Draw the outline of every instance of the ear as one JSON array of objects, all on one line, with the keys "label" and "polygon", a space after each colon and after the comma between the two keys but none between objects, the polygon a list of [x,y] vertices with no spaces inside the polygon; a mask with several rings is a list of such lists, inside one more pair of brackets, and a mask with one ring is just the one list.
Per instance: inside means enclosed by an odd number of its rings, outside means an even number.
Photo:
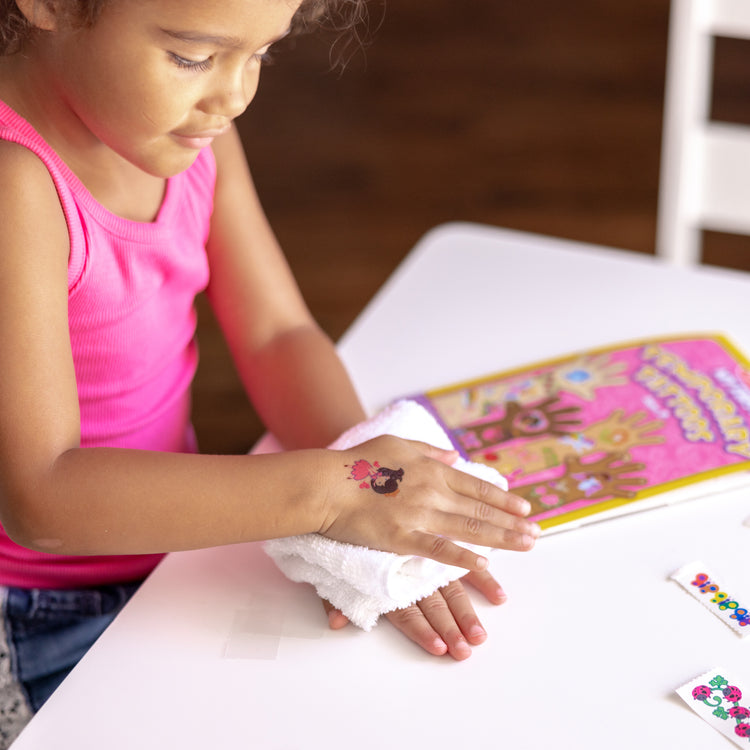
[{"label": "ear", "polygon": [[55,0],[16,0],[16,4],[19,10],[24,16],[31,26],[39,30],[46,31],[55,31],[58,27],[58,2]]}]

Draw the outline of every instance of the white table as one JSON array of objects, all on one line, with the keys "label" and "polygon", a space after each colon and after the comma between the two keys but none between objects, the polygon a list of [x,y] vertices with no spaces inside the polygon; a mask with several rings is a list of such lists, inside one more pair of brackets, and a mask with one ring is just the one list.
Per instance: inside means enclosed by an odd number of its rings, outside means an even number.
[{"label": "white table", "polygon": [[[750,592],[750,529],[742,523],[750,514],[750,489],[615,520],[544,538],[530,554],[498,552],[491,565],[511,598],[498,609],[475,600],[490,637],[465,663],[425,655],[384,621],[369,635],[353,628],[331,633],[319,603],[310,589],[287,582],[255,544],[169,555],[19,738],[14,750],[260,748],[264,750],[335,748],[570,748],[722,750],[731,746],[674,695],[673,689],[718,664],[750,677],[750,639],[742,640],[667,577],[682,564],[699,558],[732,576],[734,584]],[[514,232],[457,224],[438,228],[423,239],[342,339],[340,349],[367,405],[374,410],[397,396],[596,345],[671,332],[722,330],[750,353],[750,275],[719,270],[677,270],[648,257]]]}]

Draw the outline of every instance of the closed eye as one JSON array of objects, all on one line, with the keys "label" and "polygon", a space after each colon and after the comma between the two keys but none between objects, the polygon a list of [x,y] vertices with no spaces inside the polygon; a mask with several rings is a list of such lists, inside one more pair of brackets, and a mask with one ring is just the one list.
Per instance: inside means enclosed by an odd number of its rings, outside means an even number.
[{"label": "closed eye", "polygon": [[169,52],[170,59],[174,62],[177,67],[184,69],[200,72],[205,72],[211,69],[212,63],[212,58],[208,58],[201,60],[191,60],[183,57],[172,52]]}]

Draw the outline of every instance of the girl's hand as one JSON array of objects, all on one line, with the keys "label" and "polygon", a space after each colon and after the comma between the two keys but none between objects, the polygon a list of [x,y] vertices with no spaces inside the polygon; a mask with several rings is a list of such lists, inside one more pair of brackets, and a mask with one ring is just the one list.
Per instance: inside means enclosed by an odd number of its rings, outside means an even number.
[{"label": "girl's hand", "polygon": [[524,519],[530,508],[527,501],[473,476],[450,467],[457,457],[457,452],[438,449],[423,443],[383,435],[346,451],[329,451],[327,461],[340,462],[340,474],[327,468],[325,481],[329,482],[321,534],[337,540],[407,555],[414,554],[477,572],[487,570],[487,559],[452,542],[456,540],[489,547],[523,551],[531,549],[540,531],[538,526]]},{"label": "girl's hand", "polygon": [[[471,647],[483,643],[488,637],[477,616],[462,582],[469,582],[483,594],[490,603],[498,605],[504,603],[507,598],[502,588],[489,572],[472,572],[460,580],[455,581],[414,605],[385,615],[390,622],[410,639],[429,653],[439,656],[447,653],[458,661],[468,658],[472,651]],[[324,607],[328,613],[330,628],[339,629],[348,624],[348,619],[328,602],[324,601]]]}]

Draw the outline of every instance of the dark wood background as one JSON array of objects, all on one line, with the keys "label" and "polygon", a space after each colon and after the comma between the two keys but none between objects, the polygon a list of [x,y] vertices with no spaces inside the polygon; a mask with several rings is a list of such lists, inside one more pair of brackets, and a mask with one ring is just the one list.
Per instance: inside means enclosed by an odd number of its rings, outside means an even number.
[{"label": "dark wood background", "polygon": [[[356,52],[344,72],[330,70],[329,53],[333,37],[327,33],[282,42],[274,63],[263,71],[260,91],[239,126],[262,201],[315,317],[335,340],[339,337],[422,234],[435,225],[452,220],[475,221],[650,253],[654,248],[669,0],[631,0],[625,3],[578,0],[562,3],[551,0],[410,0],[371,7],[370,41],[365,51]],[[200,299],[199,336],[202,358],[195,386],[194,420],[203,451],[245,452],[263,431],[242,391],[207,305]],[[718,119],[750,123],[750,43],[718,40],[713,115]],[[706,237],[704,258],[713,264],[750,270],[750,240],[713,233]]]}]

